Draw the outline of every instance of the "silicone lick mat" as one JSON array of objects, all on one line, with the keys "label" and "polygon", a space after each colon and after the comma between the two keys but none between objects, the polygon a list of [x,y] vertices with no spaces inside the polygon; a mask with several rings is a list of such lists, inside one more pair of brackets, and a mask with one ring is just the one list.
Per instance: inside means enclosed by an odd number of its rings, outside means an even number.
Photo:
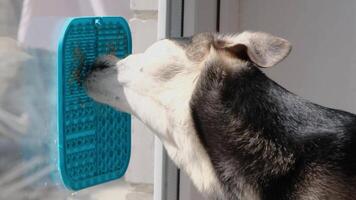
[{"label": "silicone lick mat", "polygon": [[61,177],[65,186],[73,190],[77,190],[92,186],[122,177],[126,171],[130,159],[131,139],[131,120],[130,115],[120,112],[108,106],[94,102],[91,98],[87,96],[82,85],[82,81],[89,71],[97,57],[102,55],[113,54],[120,58],[123,58],[131,53],[131,34],[127,22],[122,17],[86,17],[82,18],[71,18],[66,21],[61,38],[59,42],[58,57],[58,104],[59,168]]}]

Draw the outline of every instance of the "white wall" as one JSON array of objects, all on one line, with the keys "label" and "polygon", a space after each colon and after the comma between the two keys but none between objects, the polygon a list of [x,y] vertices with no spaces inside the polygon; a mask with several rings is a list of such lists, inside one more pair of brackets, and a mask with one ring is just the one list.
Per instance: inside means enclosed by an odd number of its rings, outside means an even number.
[{"label": "white wall", "polygon": [[240,0],[240,29],[244,30],[248,29],[269,32],[284,37],[292,42],[294,48],[290,56],[283,62],[274,68],[265,70],[272,78],[290,90],[306,98],[323,105],[345,109],[356,113],[356,25],[355,21],[356,17],[356,1],[348,0],[343,1],[327,0],[254,0]]}]

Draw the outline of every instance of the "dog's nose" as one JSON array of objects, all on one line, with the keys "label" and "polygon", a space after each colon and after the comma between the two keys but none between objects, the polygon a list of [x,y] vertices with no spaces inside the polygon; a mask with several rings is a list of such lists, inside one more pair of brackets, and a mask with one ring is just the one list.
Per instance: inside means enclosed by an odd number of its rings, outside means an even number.
[{"label": "dog's nose", "polygon": [[110,68],[116,66],[116,65],[119,60],[116,56],[112,55],[106,55],[98,58],[95,62],[92,68],[92,71],[98,71],[103,70],[107,68]]}]

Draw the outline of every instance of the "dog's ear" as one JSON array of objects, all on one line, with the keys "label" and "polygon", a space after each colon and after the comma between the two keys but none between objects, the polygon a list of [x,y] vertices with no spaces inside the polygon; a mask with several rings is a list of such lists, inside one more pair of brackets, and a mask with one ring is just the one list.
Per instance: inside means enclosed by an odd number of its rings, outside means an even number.
[{"label": "dog's ear", "polygon": [[275,65],[281,61],[290,53],[291,49],[291,44],[285,39],[261,32],[244,32],[234,37],[222,37],[216,40],[214,44],[216,48],[226,50],[232,55],[240,59],[253,62],[259,66],[264,67],[270,67]]}]

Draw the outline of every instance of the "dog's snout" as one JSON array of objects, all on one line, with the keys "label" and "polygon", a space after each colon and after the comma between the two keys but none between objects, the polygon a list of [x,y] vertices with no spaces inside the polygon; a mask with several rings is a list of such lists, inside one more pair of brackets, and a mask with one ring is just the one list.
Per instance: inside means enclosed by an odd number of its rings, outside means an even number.
[{"label": "dog's snout", "polygon": [[106,82],[107,81],[109,81],[111,76],[116,74],[116,66],[119,60],[116,56],[112,55],[106,55],[98,58],[97,59],[94,63],[92,67],[87,73],[83,81],[83,85],[85,90],[89,93],[92,93],[98,90],[99,90],[99,88],[103,89]]},{"label": "dog's snout", "polygon": [[92,71],[98,71],[102,70],[116,66],[116,65],[119,60],[116,56],[112,55],[106,55],[98,58],[95,62],[92,68]]}]

